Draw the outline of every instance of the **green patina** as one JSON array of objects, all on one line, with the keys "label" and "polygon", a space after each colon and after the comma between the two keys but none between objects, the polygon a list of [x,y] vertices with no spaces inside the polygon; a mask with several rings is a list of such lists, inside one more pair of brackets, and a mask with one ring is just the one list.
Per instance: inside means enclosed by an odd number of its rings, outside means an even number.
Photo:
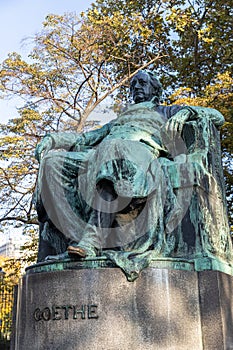
[{"label": "green patina", "polygon": [[[187,260],[180,258],[158,258],[150,262],[148,268],[164,269],[173,270],[196,271],[196,272],[205,271],[215,270],[226,273],[226,274],[233,275],[233,268],[232,264],[228,264],[222,261],[205,257],[201,257],[193,260],[188,258]],[[57,262],[44,262],[33,265],[27,268],[26,271],[27,275],[36,273],[51,272],[70,270],[96,269],[117,268],[116,264],[112,263],[110,260],[105,257],[97,257],[95,258],[88,258],[81,260],[77,261],[69,259],[64,259]],[[138,274],[127,275],[128,281],[134,281],[138,276]]]},{"label": "green patina", "polygon": [[[75,133],[60,133],[48,136],[38,147],[37,153],[49,151],[41,161],[37,191],[37,205],[39,217],[43,223],[41,233],[41,242],[48,243],[56,255],[53,263],[43,263],[31,269],[35,272],[76,268],[120,267],[125,273],[129,281],[135,280],[143,269],[150,266],[165,268],[191,270],[217,270],[232,274],[232,246],[227,216],[218,126],[223,125],[224,119],[219,112],[211,108],[174,106],[166,107],[158,104],[158,90],[144,100],[139,93],[134,99],[136,103],[128,107],[118,118],[97,130],[79,135]],[[90,258],[78,261],[60,260],[67,257],[66,248],[71,245],[85,248]],[[99,183],[103,183],[102,192],[110,181],[115,195],[122,199],[114,208],[116,197],[104,197],[104,205],[95,194]],[[43,260],[46,255],[40,245],[39,261]],[[124,201],[128,202],[123,208],[119,208]],[[101,226],[97,225],[98,220],[105,223]]]}]

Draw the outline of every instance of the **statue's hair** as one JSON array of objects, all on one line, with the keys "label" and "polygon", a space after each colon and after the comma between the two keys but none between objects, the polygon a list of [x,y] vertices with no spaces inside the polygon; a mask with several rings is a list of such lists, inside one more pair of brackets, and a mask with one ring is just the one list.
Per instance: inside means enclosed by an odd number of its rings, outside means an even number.
[{"label": "statue's hair", "polygon": [[[132,79],[138,75],[140,73],[142,73],[148,75],[150,84],[151,84],[153,91],[153,96],[157,96],[160,101],[162,94],[163,91],[162,86],[159,80],[155,74],[151,71],[147,70],[139,70],[134,76]],[[130,93],[132,92],[132,88],[130,83]]]}]

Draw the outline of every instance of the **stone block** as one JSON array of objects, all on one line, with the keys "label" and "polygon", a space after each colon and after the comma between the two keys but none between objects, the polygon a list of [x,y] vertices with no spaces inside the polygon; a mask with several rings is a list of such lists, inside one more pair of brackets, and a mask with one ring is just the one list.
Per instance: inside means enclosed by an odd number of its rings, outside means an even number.
[{"label": "stone block", "polygon": [[232,307],[233,277],[220,272],[212,271],[197,272],[193,271],[172,270],[152,267],[143,270],[139,278],[133,282],[128,282],[120,268],[108,267],[87,269],[83,267],[78,269],[75,263],[70,263],[66,270],[56,270],[36,273],[36,267],[31,274],[30,269],[23,278],[18,297],[18,307],[16,323],[16,331],[13,350],[80,350],[133,350],[188,350],[233,350],[233,322]]}]

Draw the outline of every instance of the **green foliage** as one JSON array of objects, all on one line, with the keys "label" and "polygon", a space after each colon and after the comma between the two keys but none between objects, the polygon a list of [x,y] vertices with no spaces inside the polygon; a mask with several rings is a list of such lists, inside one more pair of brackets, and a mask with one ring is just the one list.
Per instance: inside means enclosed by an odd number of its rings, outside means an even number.
[{"label": "green foliage", "polygon": [[[77,130],[82,130],[89,114],[100,102],[115,91],[117,87],[123,84],[135,70],[143,65],[147,65],[149,61],[154,61],[158,57],[153,54],[144,62],[134,64],[134,58],[130,56],[127,49],[131,44],[131,36],[135,33],[140,33],[145,40],[151,35],[150,30],[146,28],[136,13],[125,21],[123,15],[117,12],[112,17],[104,16],[100,18],[96,10],[91,10],[80,17],[74,14],[66,14],[62,16],[54,15],[48,15],[44,23],[42,32],[34,37],[34,47],[29,56],[29,62],[25,62],[17,53],[9,54],[8,58],[2,63],[0,73],[0,90],[3,96],[17,96],[27,100],[27,108],[40,108],[40,112],[50,120],[56,129],[61,129],[68,118],[75,121]],[[128,76],[116,73],[123,62],[125,67],[133,63],[135,68],[128,72]],[[135,49],[134,57],[138,53]]]},{"label": "green foliage", "polygon": [[[35,212],[33,211],[32,198],[32,192],[34,191],[35,183],[35,179],[37,172],[38,166],[34,158],[34,149],[39,137],[38,135],[40,128],[41,117],[34,111],[25,109],[20,113],[21,117],[10,120],[7,125],[2,125],[2,136],[0,139],[1,161],[0,166],[0,186],[3,216],[0,219],[0,221],[6,225],[12,222],[19,227],[20,223],[23,225],[25,223],[36,223],[37,221]],[[3,220],[7,217],[7,221]]]},{"label": "green foliage", "polygon": [[232,70],[232,62],[231,55],[233,47],[232,36],[232,4],[230,0],[222,1],[191,0],[185,2],[182,7],[175,5],[171,8],[171,12],[166,17],[171,28],[175,34],[172,44],[174,48],[172,55],[172,64],[177,74],[173,79],[173,84],[194,89],[195,94],[200,95],[205,87],[213,82],[219,73],[224,73]]},{"label": "green foliage", "polygon": [[21,272],[21,266],[20,262],[13,259],[8,259],[0,256],[0,265],[5,273],[4,277],[0,276],[0,318],[1,322],[0,327],[0,348],[1,346],[1,340],[4,341],[9,340],[10,338],[12,323],[12,314],[14,298],[14,286],[18,283]]},{"label": "green foliage", "polygon": [[25,265],[36,263],[37,259],[38,245],[38,230],[33,226],[35,225],[27,225],[24,229],[23,233],[26,237],[26,241],[24,243],[21,247],[21,251],[22,255],[20,259],[21,263]]},{"label": "green foliage", "polygon": [[164,97],[168,103],[183,103],[213,107],[221,111],[226,118],[226,122],[222,129],[222,141],[229,208],[232,217],[232,154],[233,144],[231,135],[233,130],[232,117],[232,61],[231,57],[233,49],[232,30],[232,6],[230,0],[162,0],[158,1],[148,0],[97,0],[87,11],[80,14],[48,15],[44,21],[42,31],[34,37],[32,50],[27,61],[16,53],[9,54],[8,58],[2,62],[0,69],[0,92],[2,97],[12,97],[17,96],[22,99],[22,107],[19,111],[19,117],[10,120],[7,125],[1,125],[2,137],[0,141],[1,158],[0,169],[0,185],[2,208],[0,223],[7,225],[13,223],[17,225],[33,225],[35,231],[38,224],[31,200],[38,168],[33,156],[36,143],[47,133],[63,130],[82,131],[87,122],[87,118],[94,109],[109,96],[114,97],[115,106],[127,99],[128,80],[139,68],[148,67],[155,70],[160,77],[164,88]]}]

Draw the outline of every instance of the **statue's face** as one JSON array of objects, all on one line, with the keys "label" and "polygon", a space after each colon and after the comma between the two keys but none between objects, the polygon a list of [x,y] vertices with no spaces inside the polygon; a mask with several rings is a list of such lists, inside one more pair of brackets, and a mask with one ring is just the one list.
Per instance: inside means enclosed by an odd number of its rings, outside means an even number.
[{"label": "statue's face", "polygon": [[153,96],[153,91],[152,87],[150,83],[150,79],[148,75],[144,73],[140,72],[134,76],[131,82],[131,90],[133,99],[135,103],[138,103],[151,100]]}]

